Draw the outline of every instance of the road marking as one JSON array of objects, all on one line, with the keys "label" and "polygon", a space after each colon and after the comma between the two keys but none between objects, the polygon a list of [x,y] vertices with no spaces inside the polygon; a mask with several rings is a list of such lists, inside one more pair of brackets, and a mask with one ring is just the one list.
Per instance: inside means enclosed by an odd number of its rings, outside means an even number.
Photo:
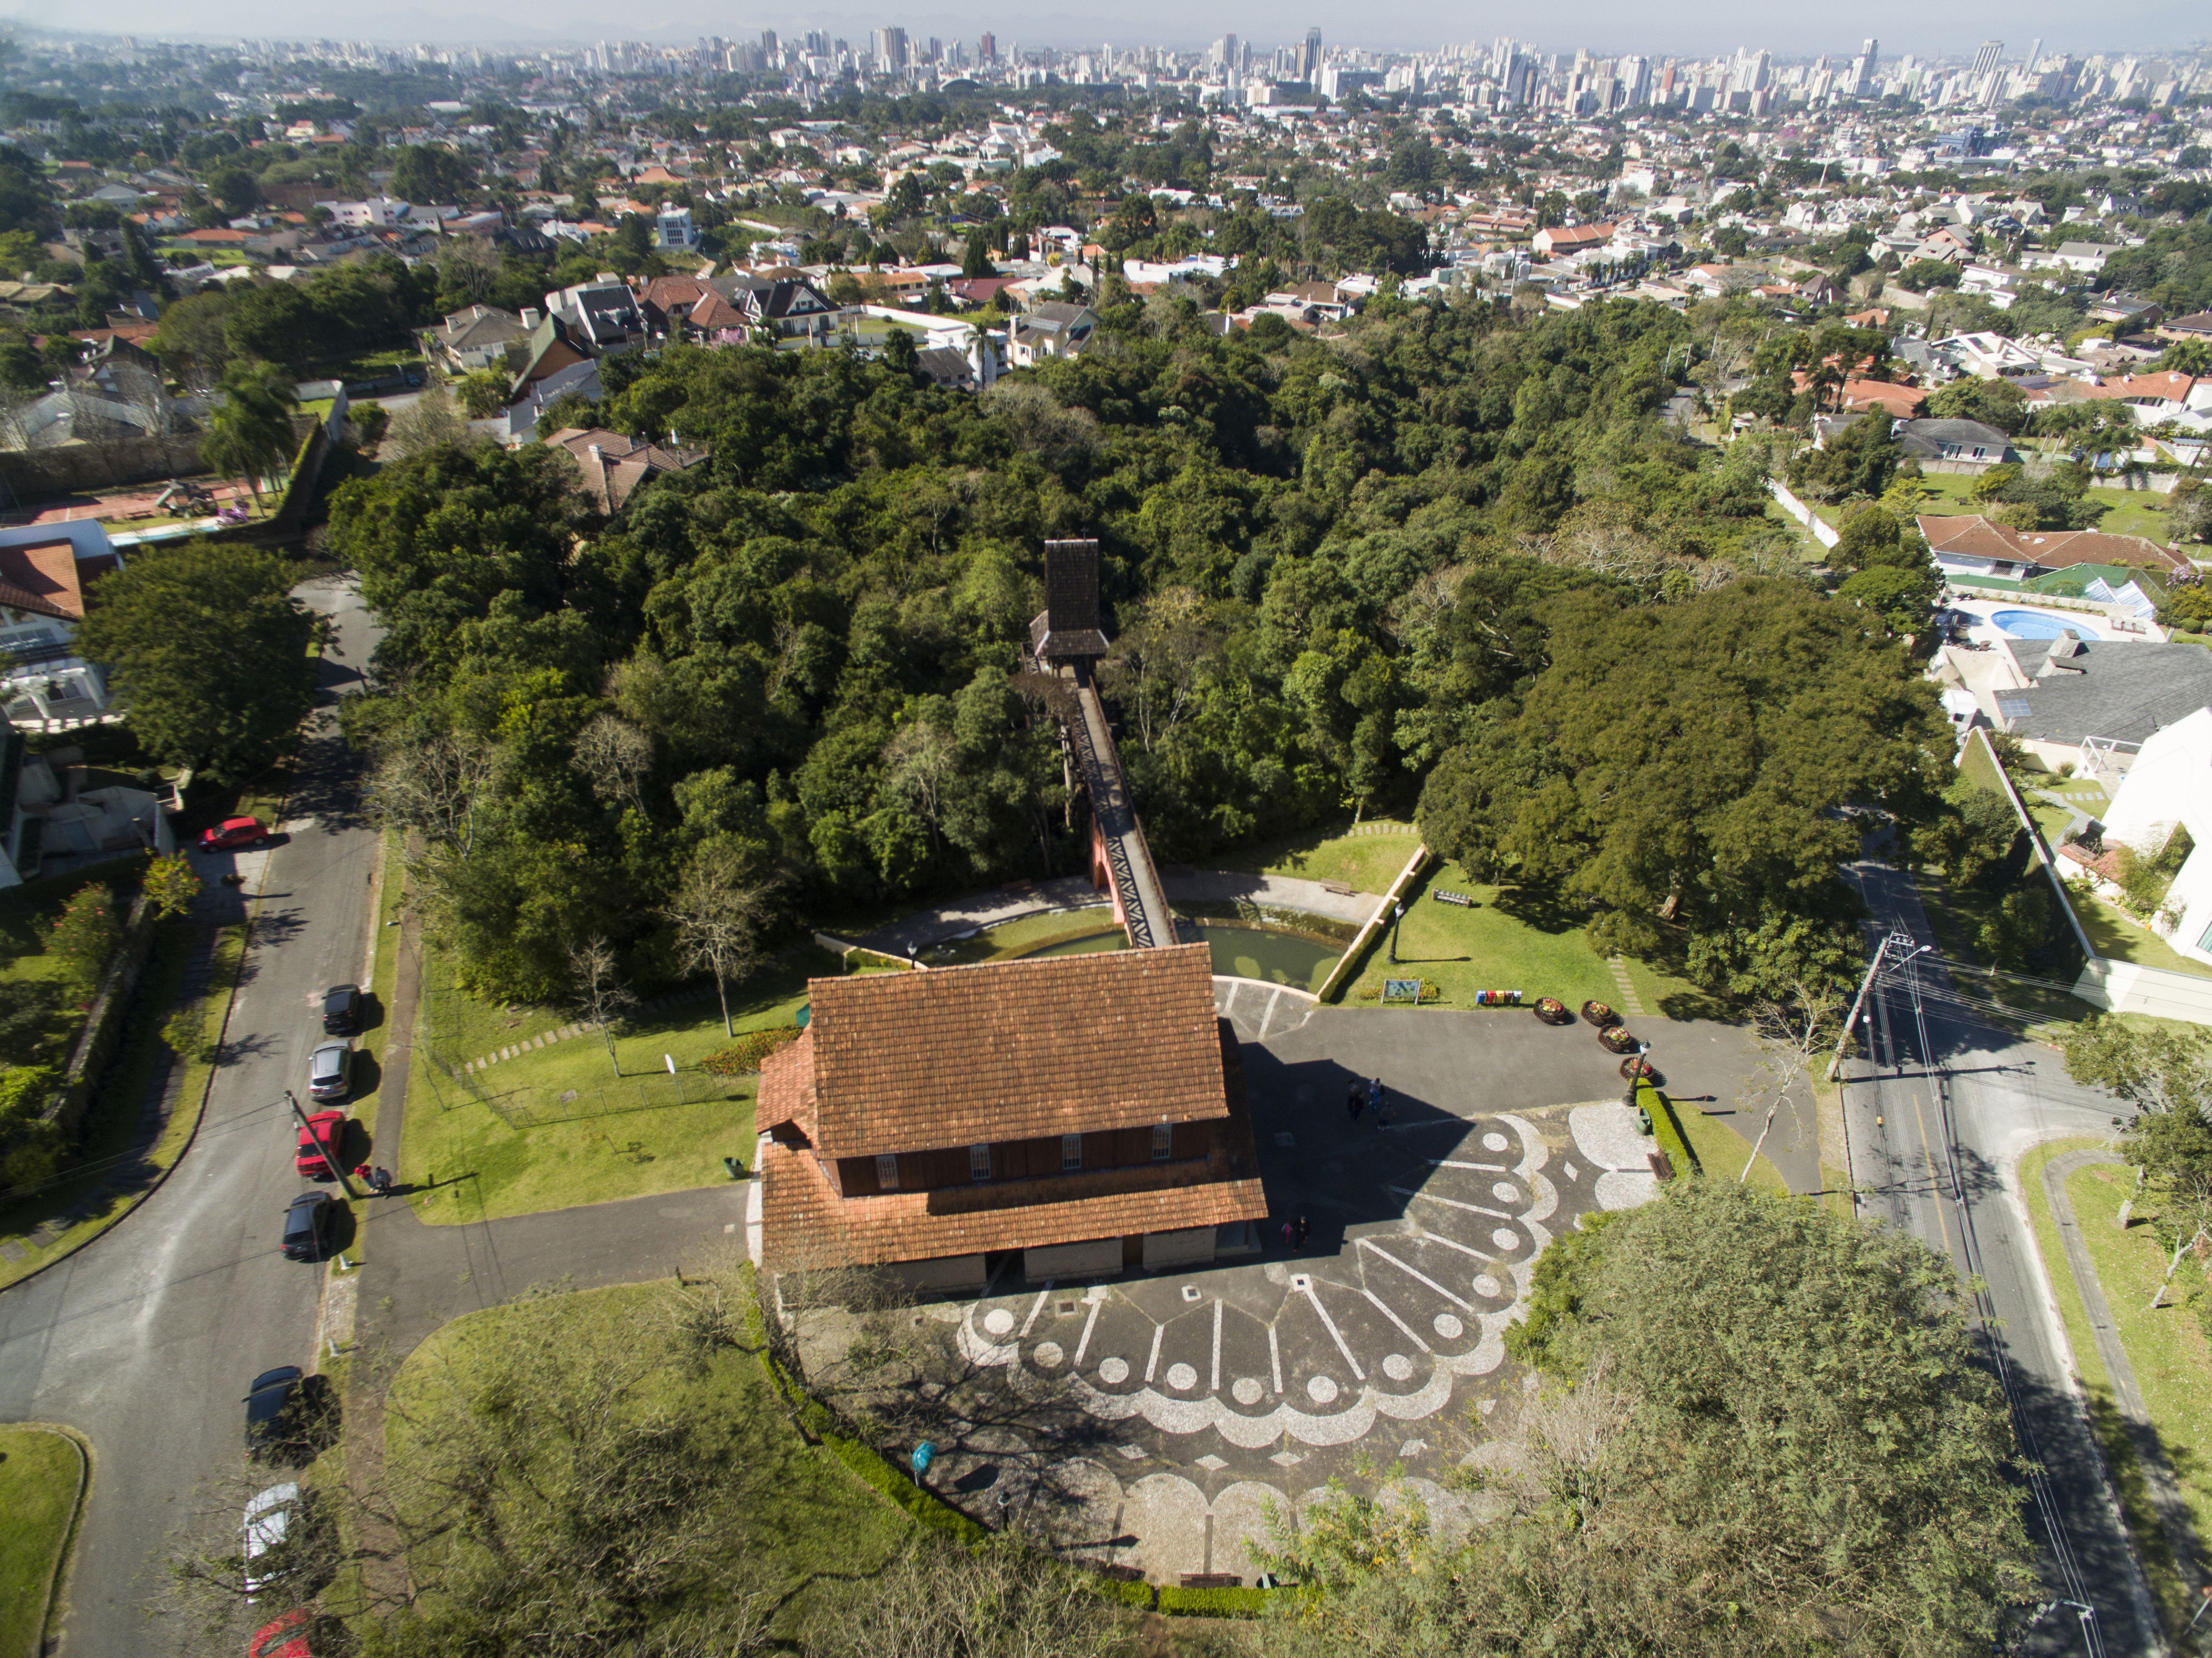
[{"label": "road marking", "polygon": [[1283,1390],[1278,1333],[1272,1321],[1267,1328],[1273,1395],[1279,1396]]},{"label": "road marking", "polygon": [[1385,1189],[1412,1199],[1425,1199],[1486,1216],[1509,1221],[1519,1218],[1509,1212],[1439,1196],[1423,1191],[1392,1185]]},{"label": "road marking", "polygon": [[1940,1231],[1944,1242],[1947,1257],[1951,1254],[1954,1248],[1945,1212],[1946,1198],[1942,1191],[1943,1177],[1936,1169],[1929,1139],[1926,1122],[1919,1092],[1914,1090],[1911,1097],[1922,1135],[1922,1151],[1936,1189],[1936,1211]]},{"label": "road marking", "polygon": [[1500,1173],[1510,1172],[1510,1166],[1474,1162],[1445,1159],[1430,1158],[1424,1160],[1432,1166]]},{"label": "road marking", "polygon": [[1164,1339],[1164,1325],[1156,1325],[1149,1355],[1144,1373],[1144,1381],[1149,1384],[1153,1381]]},{"label": "road marking", "polygon": [[1212,1327],[1212,1363],[1210,1391],[1218,1392],[1220,1387],[1221,1359],[1224,1315],[1224,1303],[1218,1297],[1214,1303],[1214,1314]]},{"label": "road marking", "polygon": [[1073,1363],[1078,1368],[1082,1363],[1103,1302],[1100,1299],[1091,1302],[1090,1309]]}]

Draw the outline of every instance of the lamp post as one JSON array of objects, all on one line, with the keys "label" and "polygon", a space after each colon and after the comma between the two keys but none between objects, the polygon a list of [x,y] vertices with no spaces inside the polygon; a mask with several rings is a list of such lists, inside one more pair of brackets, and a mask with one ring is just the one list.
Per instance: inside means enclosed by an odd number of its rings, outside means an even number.
[{"label": "lamp post", "polygon": [[1393,966],[1399,963],[1398,947],[1399,930],[1405,908],[1401,902],[1394,906],[1392,932],[1389,950],[1389,961]]}]

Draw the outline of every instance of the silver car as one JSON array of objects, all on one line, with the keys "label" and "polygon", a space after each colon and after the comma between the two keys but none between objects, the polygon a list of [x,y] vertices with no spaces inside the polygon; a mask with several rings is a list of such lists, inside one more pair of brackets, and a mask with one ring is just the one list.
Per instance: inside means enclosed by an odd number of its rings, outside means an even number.
[{"label": "silver car", "polygon": [[351,1090],[354,1051],[345,1041],[329,1041],[317,1046],[310,1054],[309,1093],[315,1101],[338,1101],[347,1098]]}]

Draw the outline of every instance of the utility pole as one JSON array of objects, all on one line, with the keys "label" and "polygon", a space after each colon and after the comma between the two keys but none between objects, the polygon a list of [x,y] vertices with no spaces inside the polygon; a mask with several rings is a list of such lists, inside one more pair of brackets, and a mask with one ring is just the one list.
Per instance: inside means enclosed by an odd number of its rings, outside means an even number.
[{"label": "utility pole", "polygon": [[1917,953],[1911,935],[1899,931],[1891,932],[1882,940],[1866,973],[1845,1021],[1834,1053],[1826,1072],[1826,1080],[1835,1081],[1843,1058],[1844,1048],[1856,1028],[1860,1011],[1887,953],[1893,948],[1902,952]]},{"label": "utility pole", "polygon": [[292,1090],[287,1089],[284,1097],[308,1143],[317,1148],[326,1167],[348,1199],[355,1199],[359,1195],[353,1190],[347,1175],[337,1157],[334,1148],[325,1145],[314,1133],[309,1120]]}]

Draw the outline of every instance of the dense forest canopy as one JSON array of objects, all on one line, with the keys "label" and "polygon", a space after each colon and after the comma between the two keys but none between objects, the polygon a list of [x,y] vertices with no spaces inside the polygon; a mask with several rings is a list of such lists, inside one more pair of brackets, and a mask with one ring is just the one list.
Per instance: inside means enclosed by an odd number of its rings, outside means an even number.
[{"label": "dense forest canopy", "polygon": [[[1112,308],[1100,347],[970,397],[845,352],[666,349],[587,413],[611,428],[703,446],[711,459],[643,488],[611,522],[590,516],[564,455],[450,446],[397,462],[336,498],[331,535],[389,628],[358,732],[379,745],[384,807],[422,831],[439,920],[481,983],[513,995],[556,994],[576,941],[607,935],[647,979],[674,974],[668,896],[701,862],[796,916],[1077,867],[1049,715],[1017,676],[1046,537],[1099,537],[1115,646],[1103,671],[1152,842],[1164,859],[1188,859],[1353,811],[1420,810],[1437,844],[1510,880],[1553,887],[1607,945],[1683,951],[1699,937],[1725,938],[1708,971],[1725,978],[1777,915],[1844,926],[1834,806],[1861,795],[1914,799],[1934,703],[1879,610],[1825,598],[1767,505],[1759,452],[1701,448],[1656,418],[1689,324],[1661,307],[1615,302],[1528,319],[1503,307],[1381,301],[1340,340],[1261,330],[1216,340],[1174,302]],[[1560,780],[1613,766],[1638,805],[1559,798]],[[1530,856],[1533,826],[1557,808],[1553,844]]]}]

